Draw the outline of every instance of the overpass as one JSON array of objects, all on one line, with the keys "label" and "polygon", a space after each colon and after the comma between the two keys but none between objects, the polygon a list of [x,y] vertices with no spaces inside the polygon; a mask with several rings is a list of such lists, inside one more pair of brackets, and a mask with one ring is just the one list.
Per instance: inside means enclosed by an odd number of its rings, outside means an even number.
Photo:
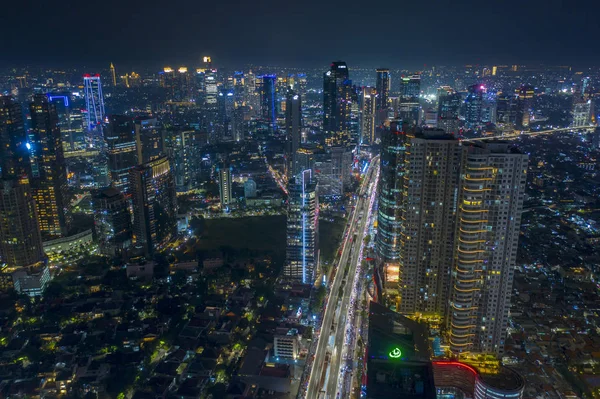
[{"label": "overpass", "polygon": [[561,128],[539,131],[518,131],[516,129],[513,133],[500,135],[479,137],[473,138],[463,138],[462,141],[467,141],[471,142],[474,141],[497,140],[510,140],[518,138],[524,136],[530,136],[545,135],[549,134],[570,132],[581,131],[592,132],[598,127],[594,125],[589,126],[571,127],[565,128]]}]

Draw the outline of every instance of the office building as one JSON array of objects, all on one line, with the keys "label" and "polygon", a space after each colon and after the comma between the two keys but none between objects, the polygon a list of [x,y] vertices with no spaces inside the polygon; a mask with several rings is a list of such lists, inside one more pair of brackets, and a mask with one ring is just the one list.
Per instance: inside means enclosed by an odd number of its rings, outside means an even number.
[{"label": "office building", "polygon": [[462,154],[456,223],[455,258],[453,264],[449,314],[450,350],[455,353],[474,352],[502,354],[504,348],[518,243],[521,215],[525,190],[528,156],[503,143],[490,143],[480,146],[464,147]]},{"label": "office building", "polygon": [[485,86],[480,84],[469,86],[467,95],[465,101],[465,126],[471,129],[474,129],[480,126],[482,122],[483,95],[485,92]]},{"label": "office building", "polygon": [[407,137],[399,121],[392,121],[390,126],[382,131],[380,161],[380,171],[378,187],[378,212],[377,216],[378,230],[375,245],[377,255],[381,263],[397,262],[399,258],[400,242],[400,231],[401,221],[400,216],[401,194],[404,182],[403,178],[404,172],[404,154],[406,150]]},{"label": "office building", "polygon": [[49,100],[55,104],[58,115],[59,125],[62,136],[64,151],[75,151],[85,148],[84,125],[83,116],[80,107],[75,106],[70,93],[67,92],[63,93],[49,94],[48,96]]},{"label": "office building", "polygon": [[438,119],[437,123],[437,127],[443,129],[444,131],[457,137],[460,126],[460,120],[459,119],[461,103],[462,103],[460,95],[450,88],[440,88],[438,91],[438,102],[437,115]]},{"label": "office building", "polygon": [[391,81],[390,78],[390,73],[389,69],[385,68],[378,68],[376,71],[376,111],[387,109],[389,105],[388,102],[390,94]]},{"label": "office building", "polygon": [[593,112],[593,105],[590,99],[575,98],[573,101],[572,114],[572,122],[571,126],[574,127],[588,126],[591,125]]},{"label": "office building", "polygon": [[351,140],[349,126],[351,110],[352,94],[352,83],[349,79],[349,72],[346,63],[341,61],[331,63],[330,70],[324,73],[323,100],[323,141],[328,146],[345,146],[349,144]]},{"label": "office building", "polygon": [[419,99],[420,95],[421,77],[418,73],[410,76],[401,76],[400,95],[398,107],[398,118],[404,122],[412,126],[420,126],[420,101]]},{"label": "office building", "polygon": [[105,130],[104,137],[106,144],[108,161],[107,161],[109,174],[112,184],[122,192],[128,194],[130,190],[129,183],[130,172],[131,168],[138,164],[138,153],[136,139],[136,128],[131,117],[123,115],[110,115]]},{"label": "office building", "polygon": [[302,117],[302,107],[301,98],[299,94],[292,90],[289,90],[286,96],[285,121],[286,125],[286,173],[289,181],[292,177],[295,169],[296,159],[297,158],[296,154],[300,146],[301,141]]},{"label": "office building", "polygon": [[44,261],[44,255],[41,236],[38,224],[35,203],[26,177],[5,177],[0,180],[0,225],[0,264],[6,264],[9,268],[34,266],[40,264]]},{"label": "office building", "polygon": [[110,186],[93,193],[92,201],[94,212],[94,222],[96,235],[99,243],[99,248],[101,253],[108,256],[117,257],[124,256],[132,244],[132,228],[131,215],[129,209],[129,203],[124,194],[115,187]]},{"label": "office building", "polygon": [[113,87],[116,87],[117,84],[116,71],[114,66],[112,62],[110,65],[110,71],[112,82]]},{"label": "office building", "polygon": [[277,329],[276,333],[273,338],[274,342],[273,348],[276,361],[280,358],[287,359],[298,359],[300,352],[300,343],[301,345],[300,335],[297,329],[292,328],[286,331],[278,331],[282,329]]},{"label": "office building", "polygon": [[260,105],[261,117],[269,126],[269,128],[275,130],[276,126],[277,113],[276,108],[276,75],[265,75],[260,77]]},{"label": "office building", "polygon": [[[519,114],[518,107],[519,105],[516,96],[500,92],[496,99],[496,119],[498,124],[508,126],[509,128],[517,125],[517,121]],[[522,114],[521,119],[522,121]]]},{"label": "office building", "polygon": [[51,278],[48,265],[41,265],[36,267],[24,268],[20,268],[13,272],[12,276],[14,284],[14,288],[17,293],[34,297],[42,296],[45,289]]},{"label": "office building", "polygon": [[337,146],[329,148],[329,153],[331,157],[333,171],[332,172],[333,176],[339,179],[342,184],[342,191],[349,187],[351,183],[353,162],[353,148],[348,146]]},{"label": "office building", "polygon": [[234,91],[232,88],[220,87],[217,100],[217,138],[218,142],[233,141],[233,130],[235,106],[234,97]]},{"label": "office building", "polygon": [[458,141],[440,129],[423,129],[414,133],[410,131],[405,134],[404,148],[399,154],[397,167],[402,169],[402,184],[399,189],[399,220],[401,220],[399,231],[398,262],[399,267],[398,290],[396,309],[401,313],[407,315],[426,315],[440,322],[447,306],[451,264],[454,252],[455,201],[460,159]]},{"label": "office building", "polygon": [[534,88],[532,85],[524,84],[517,88],[515,91],[518,106],[517,111],[517,126],[520,128],[527,128],[529,125],[532,112],[533,101],[534,95]]},{"label": "office building", "polygon": [[500,366],[494,372],[482,373],[471,365],[461,362],[453,360],[432,360],[433,375],[439,398],[448,397],[467,397],[477,399],[522,399],[525,385],[524,379],[515,371],[507,367]]},{"label": "office building", "polygon": [[[137,152],[137,160],[138,164],[146,163],[165,155],[165,143],[164,130],[159,126],[156,118],[142,117],[135,119],[134,124],[135,139]],[[124,130],[125,137],[129,136]]]},{"label": "office building", "polygon": [[133,239],[136,247],[143,251],[146,255],[150,255],[163,246],[177,234],[177,208],[175,184],[169,161],[165,156],[137,166],[130,170],[129,181],[133,206]]},{"label": "office building", "polygon": [[104,122],[105,112],[102,88],[101,79],[99,74],[92,75],[88,74],[83,74],[84,85],[84,89],[86,105],[86,130],[94,130]]},{"label": "office building", "polygon": [[369,399],[407,398],[412,399],[436,399],[436,389],[430,355],[427,326],[407,318],[375,302],[370,302],[369,309],[368,333],[366,365],[366,379],[362,380],[366,388],[365,397]]},{"label": "office building", "polygon": [[58,124],[58,116],[54,104],[49,101],[47,96],[43,94],[36,94],[30,106],[31,123],[32,127],[29,140],[31,169],[30,182],[35,202],[42,237],[47,239],[58,238],[67,234],[70,227],[70,219],[69,208],[70,202],[66,169],[62,141],[62,137]]},{"label": "office building", "polygon": [[177,189],[178,192],[184,192],[196,187],[202,170],[202,158],[200,155],[202,150],[208,143],[208,137],[207,133],[194,130],[176,130],[170,133],[170,142],[172,147],[170,151],[172,155],[174,175]]},{"label": "office building", "polygon": [[372,87],[366,86],[362,88],[361,105],[361,126],[360,143],[367,145],[373,144],[375,140],[375,125],[376,103],[379,98],[376,95],[376,90]]},{"label": "office building", "polygon": [[313,284],[319,262],[318,239],[318,192],[317,184],[312,181],[312,171],[304,171],[292,179],[288,187],[289,192],[288,201],[287,230],[287,239],[286,260],[283,272],[284,277],[298,281],[304,284]]},{"label": "office building", "polygon": [[232,178],[231,167],[224,166],[219,169],[219,180],[220,200],[221,206],[223,210],[228,209],[233,202],[232,187],[233,183]]},{"label": "office building", "polygon": [[30,174],[29,150],[31,149],[31,145],[28,141],[24,126],[23,116],[21,106],[13,97],[7,96],[0,96],[0,177],[19,177]]},{"label": "office building", "polygon": [[247,198],[255,198],[257,195],[257,187],[256,183],[253,179],[249,178],[244,184],[244,197]]}]

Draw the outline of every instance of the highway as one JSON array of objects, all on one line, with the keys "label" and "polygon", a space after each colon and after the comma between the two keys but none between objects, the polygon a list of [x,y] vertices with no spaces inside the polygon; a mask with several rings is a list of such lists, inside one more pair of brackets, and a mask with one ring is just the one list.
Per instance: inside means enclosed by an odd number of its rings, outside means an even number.
[{"label": "highway", "polygon": [[376,188],[379,171],[379,158],[375,157],[371,162],[361,185],[354,209],[349,219],[349,224],[344,238],[338,265],[333,280],[330,285],[329,295],[322,322],[306,392],[306,398],[337,399],[340,383],[343,379],[340,371],[345,363],[346,353],[345,340],[348,327],[354,325],[354,319],[350,313],[351,305],[351,297],[355,297],[356,280],[362,277],[357,271],[357,266],[361,264],[364,238],[367,228],[367,224],[376,194]]},{"label": "highway", "polygon": [[515,130],[512,134],[508,134],[495,136],[485,136],[473,138],[465,138],[461,140],[465,141],[469,142],[474,141],[499,140],[508,140],[515,139],[520,137],[529,136],[545,135],[546,134],[563,133],[567,132],[584,130],[587,131],[592,131],[597,127],[593,125],[591,126],[572,127],[564,128],[560,128],[548,130],[540,131],[519,131]]}]

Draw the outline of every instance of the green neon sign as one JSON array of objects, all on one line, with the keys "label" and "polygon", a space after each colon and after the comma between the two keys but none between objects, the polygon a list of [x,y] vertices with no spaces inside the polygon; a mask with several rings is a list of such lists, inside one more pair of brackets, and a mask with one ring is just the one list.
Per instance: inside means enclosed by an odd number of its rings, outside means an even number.
[{"label": "green neon sign", "polygon": [[399,358],[402,356],[402,352],[400,348],[396,347],[389,352],[388,356],[391,358]]}]

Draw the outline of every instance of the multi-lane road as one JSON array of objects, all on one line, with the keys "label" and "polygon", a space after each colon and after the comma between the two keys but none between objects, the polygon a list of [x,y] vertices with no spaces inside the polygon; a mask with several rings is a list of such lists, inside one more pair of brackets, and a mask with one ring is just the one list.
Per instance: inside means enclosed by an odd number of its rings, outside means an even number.
[{"label": "multi-lane road", "polygon": [[356,296],[356,280],[362,277],[356,271],[362,260],[363,243],[376,194],[376,188],[379,171],[379,157],[374,157],[366,172],[358,193],[354,209],[350,217],[341,249],[341,253],[333,279],[330,283],[329,294],[318,338],[316,350],[309,377],[305,398],[338,399],[342,385],[348,349],[345,344],[348,335],[355,326],[351,311],[355,305],[350,300]]}]

